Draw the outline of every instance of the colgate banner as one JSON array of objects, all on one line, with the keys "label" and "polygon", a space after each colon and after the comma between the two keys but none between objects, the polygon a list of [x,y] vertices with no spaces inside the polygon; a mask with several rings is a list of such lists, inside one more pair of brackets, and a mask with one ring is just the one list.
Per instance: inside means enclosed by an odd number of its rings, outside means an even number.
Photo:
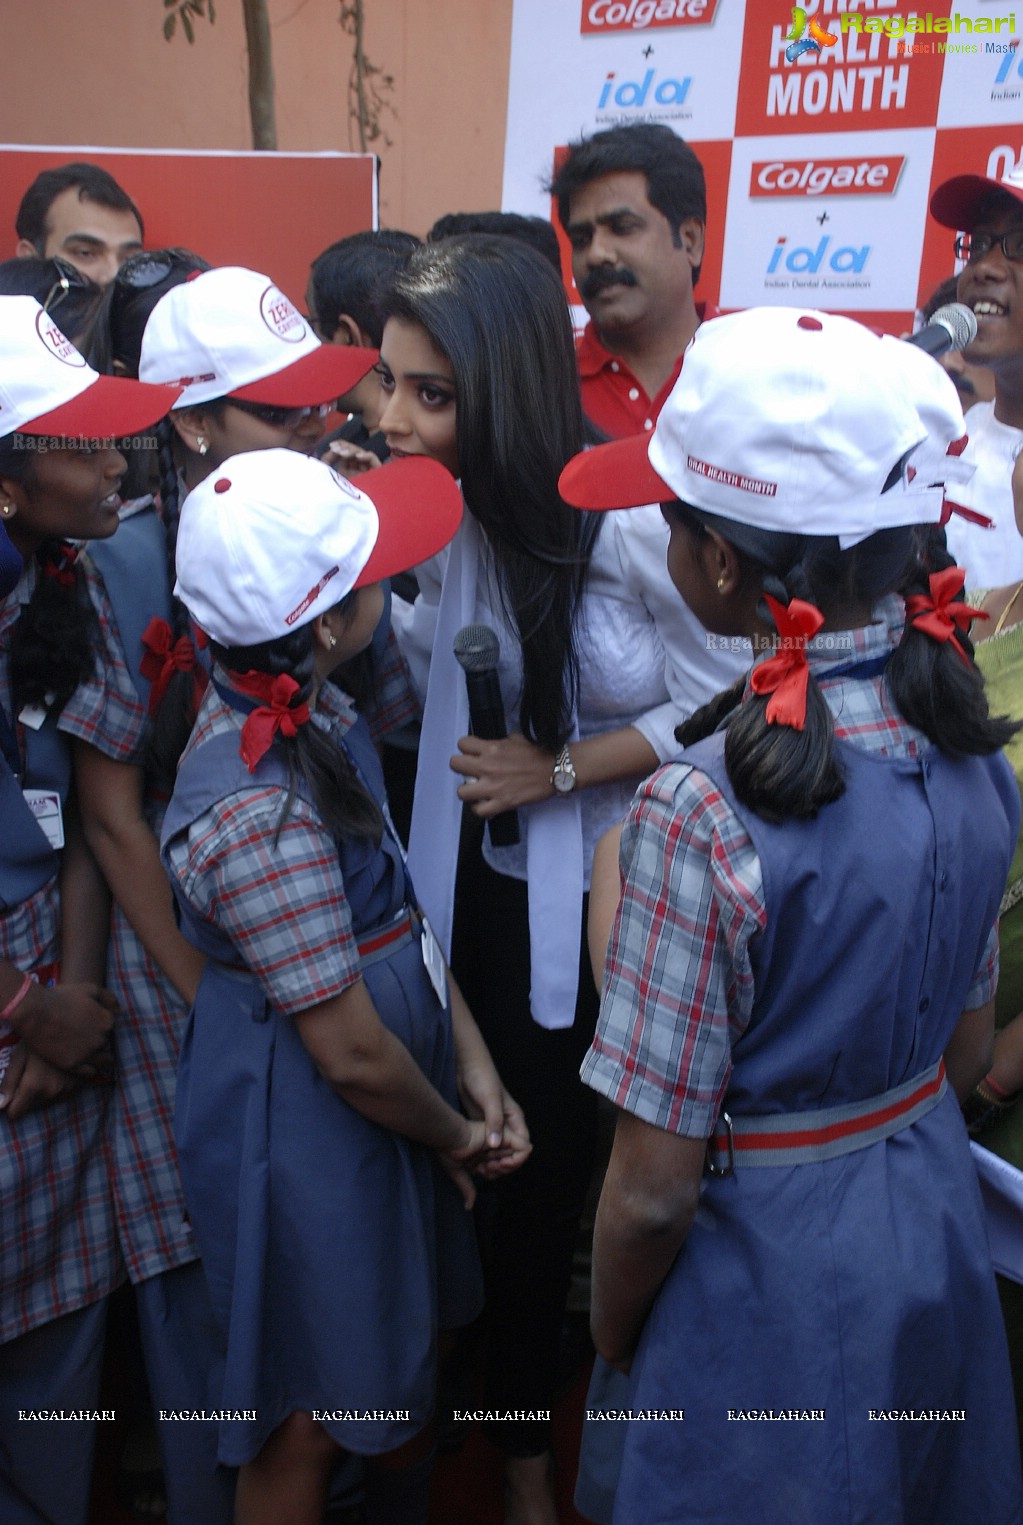
[{"label": "colgate banner", "polygon": [[802,196],[892,194],[905,163],[905,157],[862,157],[845,159],[777,159],[753,163],[749,191],[751,197]]},{"label": "colgate banner", "polygon": [[582,0],[581,33],[604,33],[707,24],[713,21],[719,0]]},{"label": "colgate banner", "polygon": [[692,144],[708,179],[708,250],[697,294],[728,309],[759,303],[801,303],[850,313],[897,333],[907,330],[918,305],[954,267],[951,233],[931,223],[926,208],[935,183],[962,170],[995,175],[999,165],[1023,163],[1023,53],[1014,5],[993,0],[929,0],[925,10],[898,0],[809,0],[802,7],[762,0],[515,0],[503,204],[509,209],[553,216],[545,189],[557,151],[581,135],[626,122],[663,122]]}]

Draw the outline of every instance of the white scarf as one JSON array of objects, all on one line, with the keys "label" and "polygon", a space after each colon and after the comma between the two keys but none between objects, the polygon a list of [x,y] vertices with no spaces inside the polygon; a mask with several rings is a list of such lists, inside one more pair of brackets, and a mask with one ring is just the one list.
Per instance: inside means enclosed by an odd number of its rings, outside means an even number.
[{"label": "white scarf", "polygon": [[[470,731],[465,677],[453,653],[453,638],[463,626],[477,622],[477,586],[482,550],[481,531],[468,510],[450,550],[441,591],[428,680],[408,855],[410,873],[420,901],[446,956],[450,958],[456,872],[462,805],[456,793],[461,780],[448,766],[459,738]],[[533,1019],[547,1030],[573,1026],[576,1005],[584,886],[581,809],[578,795],[573,793],[521,808],[518,815],[526,840],[531,982],[530,1003]]]}]

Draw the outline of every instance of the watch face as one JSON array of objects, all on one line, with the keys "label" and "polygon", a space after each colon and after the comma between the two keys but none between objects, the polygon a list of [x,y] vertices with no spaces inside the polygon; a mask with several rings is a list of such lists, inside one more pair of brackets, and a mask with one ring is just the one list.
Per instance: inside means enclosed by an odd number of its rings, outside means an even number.
[{"label": "watch face", "polygon": [[575,774],[561,766],[557,766],[553,772],[552,780],[555,790],[564,794],[571,792],[575,784]]}]

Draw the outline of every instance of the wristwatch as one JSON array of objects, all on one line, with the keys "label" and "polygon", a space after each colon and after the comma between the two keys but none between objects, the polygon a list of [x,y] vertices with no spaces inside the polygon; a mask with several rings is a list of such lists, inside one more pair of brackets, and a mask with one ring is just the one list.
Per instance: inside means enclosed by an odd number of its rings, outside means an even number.
[{"label": "wristwatch", "polygon": [[551,777],[552,786],[560,794],[570,794],[576,786],[577,777],[567,744],[560,751],[556,757]]}]

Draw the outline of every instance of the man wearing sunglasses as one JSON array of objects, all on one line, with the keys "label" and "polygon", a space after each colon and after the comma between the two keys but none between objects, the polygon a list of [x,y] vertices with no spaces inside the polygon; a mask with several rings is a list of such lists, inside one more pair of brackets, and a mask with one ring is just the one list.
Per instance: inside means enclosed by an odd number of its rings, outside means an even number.
[{"label": "man wearing sunglasses", "polygon": [[24,194],[15,222],[18,239],[15,252],[19,257],[61,257],[102,287],[112,281],[123,261],[143,248],[143,221],[137,206],[106,170],[86,162],[77,162],[42,171]]},{"label": "man wearing sunglasses", "polygon": [[962,266],[957,285],[958,300],[972,309],[978,321],[977,337],[962,353],[969,363],[988,366],[994,375],[994,401],[973,406],[968,419],[970,440],[963,457],[977,467],[970,483],[957,487],[957,500],[994,520],[993,528],[983,528],[954,515],[946,531],[950,550],[967,572],[968,586],[992,588],[1023,577],[1023,542],[1016,528],[1010,483],[1013,466],[1023,447],[1023,168],[1015,167],[998,180],[976,175],[958,175],[940,184],[931,198],[930,212],[940,224],[956,231],[954,251]]}]

